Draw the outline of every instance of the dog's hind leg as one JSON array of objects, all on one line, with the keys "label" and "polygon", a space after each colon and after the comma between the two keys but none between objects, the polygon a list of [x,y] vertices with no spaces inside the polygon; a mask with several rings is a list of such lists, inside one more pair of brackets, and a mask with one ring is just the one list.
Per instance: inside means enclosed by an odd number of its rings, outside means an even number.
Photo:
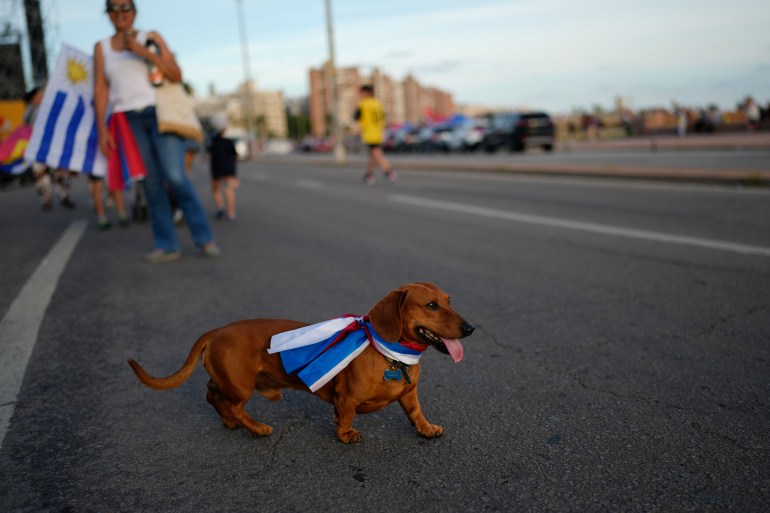
[{"label": "dog's hind leg", "polygon": [[206,399],[215,409],[220,416],[224,425],[229,429],[235,429],[241,426],[240,424],[234,416],[230,413],[231,403],[224,398],[215,382],[210,379],[207,386],[208,390]]},{"label": "dog's hind leg", "polygon": [[[211,379],[207,398],[220,415],[225,426],[232,429],[241,425],[253,435],[265,436],[272,434],[272,427],[256,421],[245,411],[244,406],[254,392],[257,380],[255,370],[258,366],[254,361],[248,358],[238,358],[231,345],[227,345],[227,339],[223,339],[221,344],[212,344],[208,352],[203,355],[204,366]],[[218,362],[228,362],[226,366]]]},{"label": "dog's hind leg", "polygon": [[249,416],[244,407],[249,398],[248,396],[236,402],[222,394],[219,388],[213,380],[210,380],[208,386],[207,400],[216,410],[222,419],[223,424],[229,429],[234,429],[241,426],[245,428],[254,435],[265,436],[272,434],[272,427],[257,421]]},{"label": "dog's hind leg", "polygon": [[244,408],[246,401],[235,404],[234,403],[230,409],[232,414],[242,426],[246,428],[252,435],[261,436],[266,436],[271,434],[274,429],[270,426],[259,422],[250,417]]}]

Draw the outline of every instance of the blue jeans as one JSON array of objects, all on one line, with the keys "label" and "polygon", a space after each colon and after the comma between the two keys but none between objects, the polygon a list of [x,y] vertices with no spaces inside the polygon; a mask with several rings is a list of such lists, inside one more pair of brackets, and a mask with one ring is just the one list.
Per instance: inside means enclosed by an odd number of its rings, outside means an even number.
[{"label": "blue jeans", "polygon": [[158,132],[155,108],[150,107],[139,111],[129,111],[125,113],[135,138],[147,171],[147,176],[144,180],[154,241],[154,248],[175,252],[181,249],[173,221],[171,207],[166,188],[172,193],[184,215],[186,223],[196,246],[200,247],[214,241],[209,222],[195,190],[186,173],[184,166],[184,139],[172,134],[162,134]]}]

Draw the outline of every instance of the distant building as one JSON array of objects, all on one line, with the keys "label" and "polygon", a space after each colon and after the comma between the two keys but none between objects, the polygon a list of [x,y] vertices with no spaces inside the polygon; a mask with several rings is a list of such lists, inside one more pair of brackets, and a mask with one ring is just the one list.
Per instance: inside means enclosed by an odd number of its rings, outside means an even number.
[{"label": "distant building", "polygon": [[254,108],[254,112],[257,130],[264,132],[259,134],[274,138],[284,138],[288,135],[286,112],[283,94],[281,91],[259,91],[253,96]]},{"label": "distant building", "polygon": [[[337,68],[337,83],[341,124],[343,133],[352,132],[355,123],[354,115],[359,99],[359,89],[362,84],[369,84],[373,86],[375,95],[382,103],[390,124],[400,124],[406,122],[417,124],[447,118],[455,114],[455,106],[452,94],[437,88],[423,86],[410,74],[402,81],[395,80],[375,67],[370,75],[362,75],[357,67]],[[309,104],[312,132],[316,137],[331,134],[331,123],[333,119],[332,74],[330,65],[327,61],[321,68],[309,70],[310,89]]]},{"label": "distant building", "polygon": [[461,104],[456,105],[456,112],[463,115],[467,117],[481,117],[495,112],[500,109],[494,109],[483,105]]},{"label": "distant building", "polygon": [[[332,78],[333,73],[328,62],[321,69],[311,69],[309,74],[310,82],[309,108],[312,131],[313,135],[320,136],[330,134],[332,130],[333,97]],[[343,133],[349,132],[354,122],[353,118],[358,100],[358,89],[362,83],[358,68],[353,67],[337,68],[336,83],[338,92],[340,119]]]},{"label": "distant building", "polygon": [[243,99],[244,87],[250,87],[252,106],[252,114],[258,137],[268,137],[285,138],[288,134],[286,115],[286,108],[282,91],[266,91],[258,90],[255,83],[252,81],[247,84],[242,84],[236,92],[220,95],[216,94],[212,85],[209,89],[209,96],[202,98],[196,98],[196,112],[203,120],[217,113],[225,113],[232,127],[245,129],[245,121]]}]

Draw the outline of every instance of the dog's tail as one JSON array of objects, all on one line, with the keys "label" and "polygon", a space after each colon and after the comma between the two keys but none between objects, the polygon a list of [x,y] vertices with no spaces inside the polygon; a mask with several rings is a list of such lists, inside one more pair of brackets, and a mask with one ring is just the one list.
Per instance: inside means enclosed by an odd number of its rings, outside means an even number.
[{"label": "dog's tail", "polygon": [[145,385],[153,389],[162,390],[179,386],[191,376],[197,364],[198,359],[211,339],[214,331],[204,334],[197,340],[182,367],[175,373],[169,376],[162,378],[156,378],[143,369],[139,363],[131,358],[127,361],[140,381]]}]

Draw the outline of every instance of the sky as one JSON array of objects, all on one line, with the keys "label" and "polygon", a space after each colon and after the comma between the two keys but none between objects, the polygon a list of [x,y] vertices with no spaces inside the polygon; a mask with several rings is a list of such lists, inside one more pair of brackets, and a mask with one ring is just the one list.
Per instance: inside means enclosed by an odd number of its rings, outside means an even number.
[{"label": "sky", "polygon": [[[674,102],[695,107],[714,104],[731,109],[748,94],[764,105],[770,100],[770,0],[514,0],[331,0],[337,66],[359,66],[364,73],[376,67],[399,81],[411,72],[422,84],[453,92],[456,103],[502,107],[526,107],[561,113],[598,106],[611,110],[617,96],[634,109],[671,106]],[[136,28],[158,30],[175,53],[186,78],[199,94],[206,94],[211,83],[219,93],[230,92],[244,79],[237,0],[137,0],[138,14]],[[288,98],[309,94],[308,68],[319,67],[329,57],[324,0],[242,0],[251,74],[259,89],[283,91]],[[113,34],[102,0],[40,0],[49,22],[50,47],[65,43],[90,53],[96,41]]]}]

